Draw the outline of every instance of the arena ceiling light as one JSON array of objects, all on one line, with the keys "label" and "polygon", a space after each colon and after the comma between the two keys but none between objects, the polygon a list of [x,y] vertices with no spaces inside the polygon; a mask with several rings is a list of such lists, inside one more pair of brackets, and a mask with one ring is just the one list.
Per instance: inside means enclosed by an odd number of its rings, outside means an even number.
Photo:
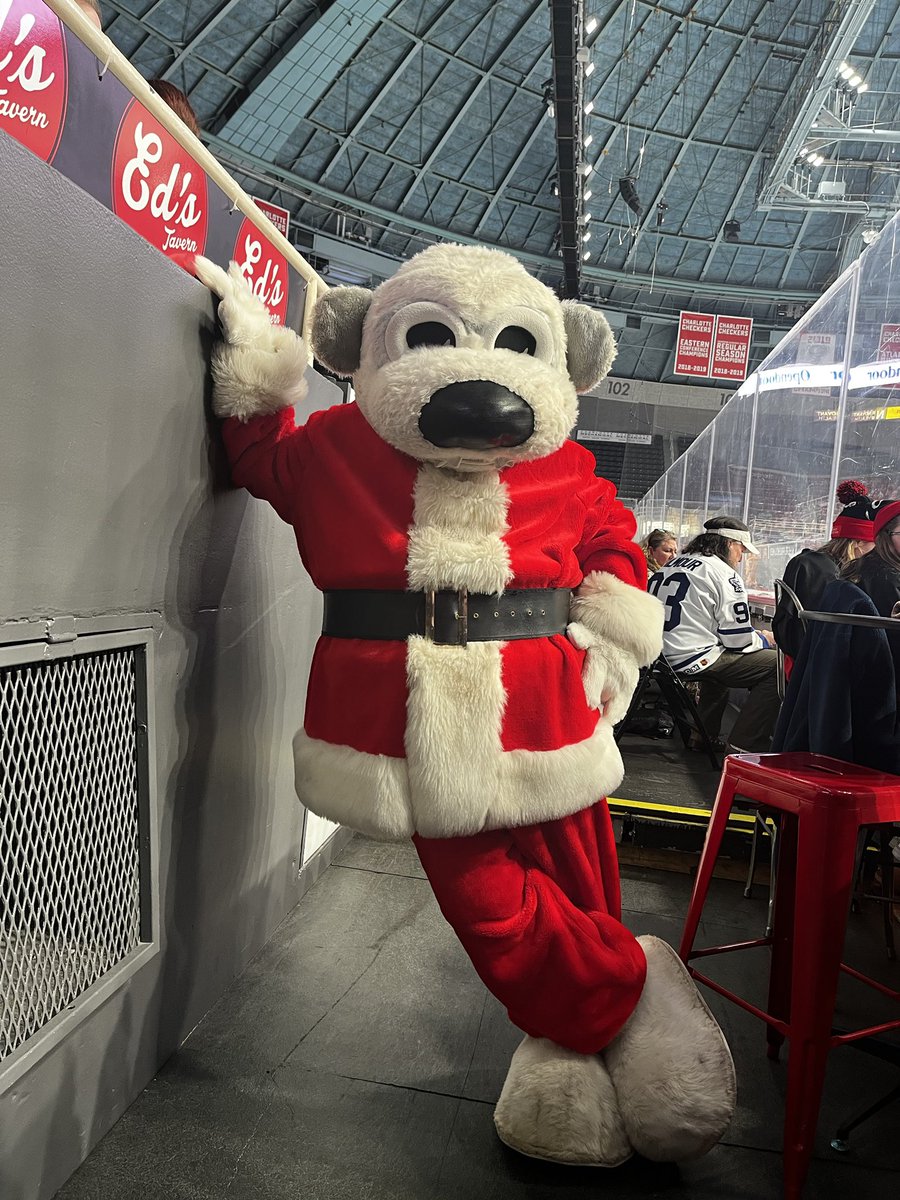
[{"label": "arena ceiling light", "polygon": [[586,32],[589,36],[597,29],[598,21],[596,17],[591,17],[588,21],[586,25]]},{"label": "arena ceiling light", "polygon": [[848,86],[854,89],[860,94],[868,90],[868,85],[863,78],[851,65],[843,61],[838,69],[838,75],[846,82]]},{"label": "arena ceiling light", "polygon": [[802,147],[798,154],[798,160],[807,165],[816,167],[820,166],[825,162],[825,158],[816,150],[806,147]]}]

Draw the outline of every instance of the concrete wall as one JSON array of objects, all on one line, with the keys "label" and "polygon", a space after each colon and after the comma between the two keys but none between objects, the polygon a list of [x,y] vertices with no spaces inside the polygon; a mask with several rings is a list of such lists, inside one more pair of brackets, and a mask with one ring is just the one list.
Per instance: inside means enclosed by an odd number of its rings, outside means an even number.
[{"label": "concrete wall", "polygon": [[[3,249],[0,332],[0,634],[8,622],[53,616],[145,612],[160,614],[155,696],[163,951],[52,1052],[0,1096],[0,1198],[14,1200],[51,1196],[268,937],[302,892],[298,871],[303,813],[293,795],[290,738],[302,719],[308,665],[320,618],[320,599],[299,563],[291,530],[262,505],[229,486],[209,402],[207,356],[213,335],[212,304],[205,289],[118,222],[112,214],[7,138],[0,136],[0,245]],[[340,401],[338,389],[315,375],[309,409]]]}]

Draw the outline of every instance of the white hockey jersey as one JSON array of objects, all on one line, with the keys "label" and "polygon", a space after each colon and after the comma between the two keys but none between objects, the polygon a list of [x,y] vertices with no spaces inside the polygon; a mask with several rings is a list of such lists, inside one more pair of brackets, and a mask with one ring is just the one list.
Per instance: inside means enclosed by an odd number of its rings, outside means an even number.
[{"label": "white hockey jersey", "polygon": [[732,567],[717,556],[698,555],[680,555],[652,576],[647,589],[666,605],[663,651],[666,659],[675,670],[686,675],[698,674],[714,663],[725,650],[747,653],[765,648],[766,642],[751,628],[749,603],[743,580]]}]

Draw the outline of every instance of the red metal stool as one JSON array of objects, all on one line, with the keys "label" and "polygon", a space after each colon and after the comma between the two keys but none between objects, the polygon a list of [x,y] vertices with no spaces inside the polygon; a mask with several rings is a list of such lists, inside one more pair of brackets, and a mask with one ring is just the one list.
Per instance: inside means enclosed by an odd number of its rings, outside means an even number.
[{"label": "red metal stool", "polygon": [[[864,827],[900,821],[900,777],[806,752],[799,753],[731,755],[726,759],[703,850],[685,924],[680,954],[694,978],[768,1023],[769,1056],[775,1059],[785,1038],[791,1039],[784,1133],[784,1193],[787,1200],[799,1200],[812,1152],[828,1053],[834,1046],[900,1027],[900,1019],[845,1034],[832,1034],[832,1021],[840,970],[900,1002],[900,994],[846,966],[841,960],[853,884],[857,840]],[[746,942],[693,950],[696,932],[735,795],[783,815],[772,936]],[[760,946],[772,946],[767,1013],[690,967],[690,959]]]}]

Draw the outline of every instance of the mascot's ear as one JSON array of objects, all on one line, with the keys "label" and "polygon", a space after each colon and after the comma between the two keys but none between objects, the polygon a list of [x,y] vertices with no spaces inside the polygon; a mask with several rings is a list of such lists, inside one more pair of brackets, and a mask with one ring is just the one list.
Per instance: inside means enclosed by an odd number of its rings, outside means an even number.
[{"label": "mascot's ear", "polygon": [[587,392],[607,375],[616,356],[616,347],[613,335],[607,320],[598,310],[574,301],[563,301],[562,305],[567,343],[567,365],[568,373],[578,393]]},{"label": "mascot's ear", "polygon": [[313,317],[311,338],[314,354],[328,369],[341,376],[350,376],[359,368],[360,363],[363,323],[373,296],[372,291],[358,287],[342,286],[330,289],[322,294],[317,300]]}]

